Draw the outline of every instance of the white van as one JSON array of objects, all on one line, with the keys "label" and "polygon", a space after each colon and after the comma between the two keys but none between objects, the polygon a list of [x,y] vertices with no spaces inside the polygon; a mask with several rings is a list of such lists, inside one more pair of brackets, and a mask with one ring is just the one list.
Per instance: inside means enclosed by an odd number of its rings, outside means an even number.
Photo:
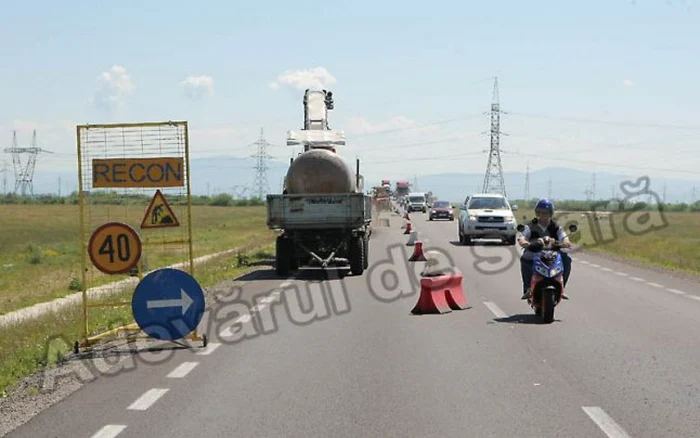
[{"label": "white van", "polygon": [[427,199],[425,193],[419,192],[408,193],[407,199],[408,197],[407,210],[408,212],[417,211],[421,211],[426,214],[428,208],[427,205]]}]

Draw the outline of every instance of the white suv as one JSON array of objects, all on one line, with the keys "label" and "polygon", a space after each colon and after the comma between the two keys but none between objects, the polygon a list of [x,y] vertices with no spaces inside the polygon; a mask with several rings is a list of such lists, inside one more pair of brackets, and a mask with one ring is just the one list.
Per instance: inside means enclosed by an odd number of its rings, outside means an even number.
[{"label": "white suv", "polygon": [[513,211],[518,210],[516,206],[511,207],[506,198],[499,194],[477,194],[467,197],[460,207],[460,214],[458,224],[458,231],[460,243],[470,245],[473,238],[498,238],[510,245],[516,244],[517,223]]}]

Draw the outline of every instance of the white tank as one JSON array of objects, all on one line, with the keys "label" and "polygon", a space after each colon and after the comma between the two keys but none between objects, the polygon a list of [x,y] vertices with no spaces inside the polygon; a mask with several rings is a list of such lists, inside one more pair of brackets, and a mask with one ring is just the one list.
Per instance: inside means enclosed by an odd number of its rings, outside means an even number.
[{"label": "white tank", "polygon": [[331,193],[350,193],[355,191],[356,186],[354,173],[342,158],[335,153],[324,149],[312,149],[294,158],[288,170],[285,182],[285,188],[288,194]]}]

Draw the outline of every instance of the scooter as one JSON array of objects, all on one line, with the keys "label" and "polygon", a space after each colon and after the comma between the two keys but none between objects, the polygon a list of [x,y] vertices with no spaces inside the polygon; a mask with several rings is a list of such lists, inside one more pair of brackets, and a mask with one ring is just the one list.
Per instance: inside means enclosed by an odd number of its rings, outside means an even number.
[{"label": "scooter", "polygon": [[[533,273],[530,285],[531,294],[527,300],[529,304],[544,323],[551,323],[554,319],[554,309],[561,302],[564,289],[563,279],[564,269],[561,253],[561,243],[548,237],[543,238],[544,245],[534,242],[530,242],[527,249],[534,253]],[[570,233],[569,238],[578,232],[577,226],[573,224],[569,226]],[[520,223],[516,229],[520,232],[524,231],[524,226]]]}]

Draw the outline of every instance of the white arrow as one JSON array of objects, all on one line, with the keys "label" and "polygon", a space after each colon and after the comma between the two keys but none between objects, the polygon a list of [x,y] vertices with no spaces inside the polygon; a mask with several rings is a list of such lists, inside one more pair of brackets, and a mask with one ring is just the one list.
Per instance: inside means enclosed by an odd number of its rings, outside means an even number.
[{"label": "white arrow", "polygon": [[182,314],[184,315],[193,302],[190,296],[181,288],[181,299],[161,300],[147,301],[147,308],[150,309],[155,308],[178,307],[182,307]]}]

